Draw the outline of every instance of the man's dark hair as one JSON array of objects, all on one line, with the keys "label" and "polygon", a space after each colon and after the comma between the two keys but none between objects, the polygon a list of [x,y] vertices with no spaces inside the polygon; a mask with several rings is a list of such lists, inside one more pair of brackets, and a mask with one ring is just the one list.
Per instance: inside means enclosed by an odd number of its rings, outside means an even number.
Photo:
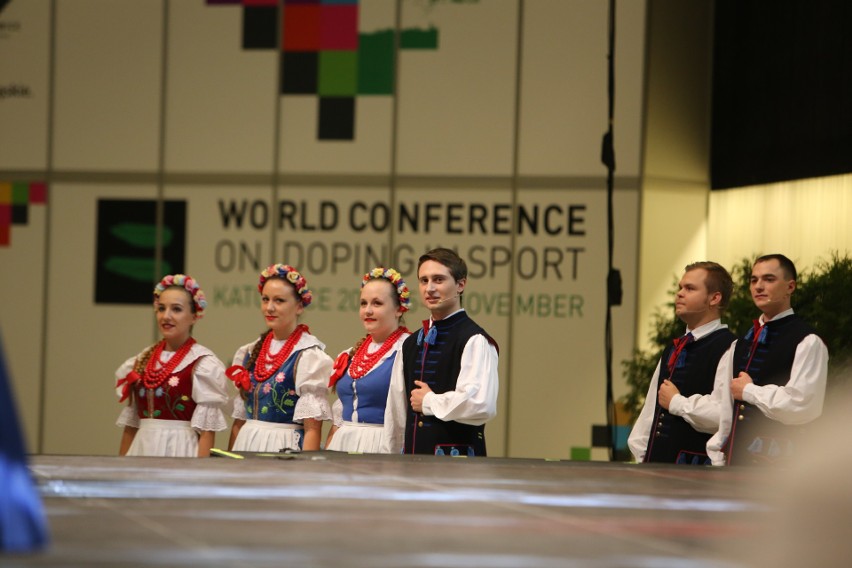
[{"label": "man's dark hair", "polygon": [[797,280],[797,272],[794,263],[787,257],[782,254],[767,254],[756,259],[753,266],[759,263],[773,260],[777,260],[785,276],[789,280]]},{"label": "man's dark hair", "polygon": [[440,263],[448,268],[455,281],[459,281],[466,278],[468,272],[466,264],[462,258],[453,250],[445,248],[436,248],[427,252],[420,256],[418,264],[418,275],[420,266],[425,262],[431,260]]}]

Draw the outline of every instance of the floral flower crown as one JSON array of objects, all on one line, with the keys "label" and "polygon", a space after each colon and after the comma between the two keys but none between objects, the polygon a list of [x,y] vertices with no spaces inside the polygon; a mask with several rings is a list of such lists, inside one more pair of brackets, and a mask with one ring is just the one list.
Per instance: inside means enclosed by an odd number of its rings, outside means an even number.
[{"label": "floral flower crown", "polygon": [[312,301],[312,295],[310,290],[308,289],[306,280],[294,267],[284,264],[276,264],[268,267],[261,272],[259,281],[258,290],[262,293],[263,287],[268,278],[279,277],[288,282],[294,286],[300,298],[303,307],[307,307]]},{"label": "floral flower crown", "polygon": [[410,307],[410,292],[400,273],[396,270],[392,268],[376,267],[364,275],[362,279],[361,287],[371,280],[380,279],[385,279],[392,283],[396,289],[399,300],[400,308],[402,312],[408,311]]},{"label": "floral flower crown", "polygon": [[166,275],[155,287],[153,294],[155,308],[159,302],[159,297],[163,291],[172,286],[176,286],[184,288],[191,296],[196,309],[195,313],[198,318],[201,318],[207,305],[206,297],[198,284],[192,277],[182,274]]}]

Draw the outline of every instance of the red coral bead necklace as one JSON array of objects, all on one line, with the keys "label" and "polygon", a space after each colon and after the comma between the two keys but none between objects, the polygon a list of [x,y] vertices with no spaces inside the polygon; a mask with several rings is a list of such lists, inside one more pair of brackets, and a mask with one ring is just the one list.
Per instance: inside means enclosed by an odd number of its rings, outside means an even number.
[{"label": "red coral bead necklace", "polygon": [[154,389],[160,386],[168,377],[172,375],[175,369],[182,361],[196,342],[191,336],[173,355],[168,361],[163,362],[161,358],[166,344],[165,340],[160,341],[155,347],[146,365],[142,380],[146,388],[150,389]]},{"label": "red coral bead necklace", "polygon": [[375,352],[368,354],[368,348],[373,342],[372,336],[368,336],[358,349],[353,357],[349,370],[349,374],[352,379],[357,379],[361,378],[369,372],[373,367],[393,346],[403,333],[408,333],[407,327],[399,327],[391,334]]},{"label": "red coral bead necklace", "polygon": [[289,357],[298,342],[304,333],[308,331],[308,327],[301,323],[290,335],[280,351],[272,357],[269,352],[273,337],[272,333],[267,334],[257,358],[253,371],[256,382],[263,382],[277,372],[277,371]]}]

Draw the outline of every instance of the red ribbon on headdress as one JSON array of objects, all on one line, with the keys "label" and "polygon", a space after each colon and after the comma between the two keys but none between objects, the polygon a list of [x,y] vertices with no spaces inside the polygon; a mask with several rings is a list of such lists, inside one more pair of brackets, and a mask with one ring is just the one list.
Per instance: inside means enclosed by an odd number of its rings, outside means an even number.
[{"label": "red ribbon on headdress", "polygon": [[134,383],[135,383],[141,380],[141,376],[135,371],[130,371],[125,377],[117,381],[116,387],[123,386],[122,395],[119,401],[121,404],[130,397]]},{"label": "red ribbon on headdress", "polygon": [[245,367],[239,365],[235,365],[226,369],[225,373],[228,378],[233,381],[238,388],[248,392],[251,388],[251,381],[249,373]]},{"label": "red ribbon on headdress", "polygon": [[332,388],[336,383],[345,373],[349,363],[349,354],[347,350],[339,355],[334,364],[334,371],[329,380],[328,388]]}]

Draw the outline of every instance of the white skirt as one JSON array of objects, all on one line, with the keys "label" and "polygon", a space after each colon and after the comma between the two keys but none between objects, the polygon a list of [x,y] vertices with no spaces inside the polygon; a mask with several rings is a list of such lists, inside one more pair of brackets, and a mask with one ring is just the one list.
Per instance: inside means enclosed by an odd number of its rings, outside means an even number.
[{"label": "white skirt", "polygon": [[256,452],[279,452],[285,450],[300,450],[303,436],[303,426],[299,424],[275,423],[248,419],[240,429],[232,449],[233,451]]},{"label": "white skirt", "polygon": [[343,425],[335,432],[329,445],[326,450],[356,453],[380,453],[381,439],[383,428],[383,424],[357,423],[344,421]]},{"label": "white skirt", "polygon": [[198,434],[192,429],[189,421],[166,420],[145,418],[140,420],[138,430],[126,455],[131,456],[180,457],[198,457]]}]

